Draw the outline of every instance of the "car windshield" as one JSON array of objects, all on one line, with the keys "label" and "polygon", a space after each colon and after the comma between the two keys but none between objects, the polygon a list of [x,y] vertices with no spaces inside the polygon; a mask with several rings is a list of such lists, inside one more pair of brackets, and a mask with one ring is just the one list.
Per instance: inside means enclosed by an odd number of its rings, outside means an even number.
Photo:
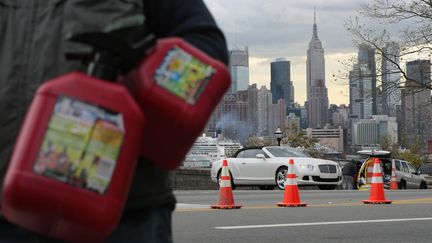
[{"label": "car windshield", "polygon": [[267,149],[273,156],[278,157],[311,157],[295,149],[286,147],[268,147]]},{"label": "car windshield", "polygon": [[432,163],[428,164],[422,164],[424,165],[420,166],[419,171],[421,171],[421,173],[432,173]]}]

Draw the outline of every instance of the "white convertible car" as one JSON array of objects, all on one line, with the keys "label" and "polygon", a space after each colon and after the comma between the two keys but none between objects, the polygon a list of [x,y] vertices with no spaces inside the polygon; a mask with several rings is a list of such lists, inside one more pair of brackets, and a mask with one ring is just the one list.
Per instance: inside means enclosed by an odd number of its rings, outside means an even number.
[{"label": "white convertible car", "polygon": [[[332,190],[342,183],[342,173],[339,164],[333,161],[321,159],[313,158],[293,148],[285,146],[261,146],[257,147],[249,147],[238,150],[233,157],[227,159],[232,182],[233,189],[238,185],[251,185],[258,186],[263,190],[271,190],[276,186],[280,189],[284,189],[284,182],[288,167],[289,159],[293,159],[294,162],[298,185],[316,185],[322,190]],[[214,182],[218,182],[220,176],[223,160],[213,162],[211,170],[211,177]]]}]

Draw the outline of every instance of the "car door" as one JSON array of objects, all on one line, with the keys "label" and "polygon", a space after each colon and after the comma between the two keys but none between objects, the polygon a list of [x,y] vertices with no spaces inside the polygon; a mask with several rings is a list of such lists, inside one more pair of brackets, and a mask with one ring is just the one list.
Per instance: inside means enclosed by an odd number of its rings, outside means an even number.
[{"label": "car door", "polygon": [[420,188],[420,184],[422,181],[421,176],[419,176],[416,168],[409,162],[407,162],[407,164],[411,177],[411,187],[409,188],[418,189]]},{"label": "car door", "polygon": [[407,162],[402,160],[400,161],[403,169],[404,175],[403,173],[403,178],[406,182],[406,185],[407,189],[415,188],[414,187],[414,181],[412,172],[412,168],[410,171],[410,167],[409,167]]},{"label": "car door", "polygon": [[[262,149],[249,149],[244,151],[243,158],[238,161],[238,168],[241,175],[242,179],[253,182],[263,181],[267,180],[269,176],[266,172],[266,168],[268,163],[268,158]],[[258,153],[264,155],[264,158],[257,158]]]},{"label": "car door", "polygon": [[395,167],[395,174],[397,179],[397,183],[401,182],[400,181],[400,179],[403,175],[404,174],[402,166],[400,161],[396,159],[393,159],[393,160]]},{"label": "car door", "polygon": [[405,181],[406,183],[406,188],[410,188],[411,186],[411,178],[408,167],[405,161],[399,160],[400,164],[400,174],[401,180]]}]

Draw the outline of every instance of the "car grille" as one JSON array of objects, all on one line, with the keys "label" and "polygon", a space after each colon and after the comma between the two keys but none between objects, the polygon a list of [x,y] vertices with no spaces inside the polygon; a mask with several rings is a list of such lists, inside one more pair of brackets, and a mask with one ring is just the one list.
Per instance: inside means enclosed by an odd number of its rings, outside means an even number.
[{"label": "car grille", "polygon": [[322,178],[318,176],[312,176],[312,179],[317,182],[338,182],[340,179],[340,177],[336,178]]},{"label": "car grille", "polygon": [[318,166],[321,173],[336,173],[336,166],[334,165],[330,165],[326,164],[324,165],[320,165]]}]

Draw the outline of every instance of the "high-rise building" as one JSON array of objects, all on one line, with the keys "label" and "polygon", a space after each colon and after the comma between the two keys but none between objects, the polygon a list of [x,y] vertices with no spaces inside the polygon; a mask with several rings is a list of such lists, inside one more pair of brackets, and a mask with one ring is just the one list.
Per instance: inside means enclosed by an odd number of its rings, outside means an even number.
[{"label": "high-rise building", "polygon": [[235,129],[237,125],[237,121],[239,120],[238,116],[237,99],[235,94],[227,93],[223,98],[220,103],[218,107],[221,111],[216,113],[218,115],[215,120],[216,120],[215,131],[222,133],[224,137],[232,139],[236,139],[237,134]]},{"label": "high-rise building", "polygon": [[232,94],[229,93],[224,96],[216,110],[212,115],[216,116],[213,121],[212,117],[207,125],[207,133],[210,134],[221,133],[223,137],[234,140],[238,141],[247,137],[252,129],[250,127],[248,123],[248,110],[249,106],[247,100],[241,100],[238,93]]},{"label": "high-rise building", "polygon": [[369,119],[361,119],[353,124],[352,133],[352,143],[356,151],[361,150],[367,148],[379,148],[382,139],[386,138],[390,138],[394,144],[398,142],[398,127],[395,117],[389,117],[386,115],[374,115]]},{"label": "high-rise building", "polygon": [[294,113],[296,116],[300,118],[300,124],[299,128],[304,129],[308,128],[307,127],[307,109],[303,106],[299,105],[301,104],[295,103],[293,107],[293,108],[288,109],[288,110],[287,114]]},{"label": "high-rise building", "polygon": [[314,13],[313,35],[311,40],[309,43],[309,47],[307,51],[307,62],[306,69],[307,83],[308,123],[308,127],[315,128],[322,128],[327,124],[328,120],[327,112],[329,103],[328,100],[328,92],[325,83],[325,68],[324,49],[322,48],[322,44],[318,36],[316,20],[316,14]]},{"label": "high-rise building", "polygon": [[382,113],[392,117],[396,117],[400,108],[401,102],[401,86],[400,88],[401,80],[401,75],[398,67],[400,62],[399,60],[400,53],[400,49],[398,44],[394,42],[386,43],[386,46],[382,54],[382,90],[381,95],[382,109]]},{"label": "high-rise building", "polygon": [[244,50],[239,49],[231,50],[229,52],[229,68],[231,75],[232,81],[231,86],[228,92],[233,93],[243,90],[247,90],[249,85],[249,58],[248,47],[245,47]]},{"label": "high-rise building", "polygon": [[349,111],[350,109],[349,118],[352,119],[360,119],[361,110],[360,103],[361,105],[360,96],[360,84],[358,72],[358,64],[354,64],[352,69],[349,73],[348,77],[349,81]]},{"label": "high-rise building", "polygon": [[259,91],[256,84],[253,84],[249,86],[247,90],[243,91],[238,91],[237,94],[237,100],[240,101],[244,102],[247,104],[246,109],[246,126],[252,131],[256,132],[258,128],[258,91]]},{"label": "high-rise building", "polygon": [[379,148],[379,122],[375,120],[369,119],[361,119],[353,124],[352,133],[352,140],[353,138],[352,144],[355,149],[354,151],[362,150],[364,148]]},{"label": "high-rise building", "polygon": [[[256,135],[265,136],[269,134],[268,126],[269,116],[272,116],[276,114],[276,120],[280,113],[270,113],[269,108],[272,103],[272,93],[263,85],[259,90],[256,84],[251,84],[247,90],[237,92],[233,94],[229,93],[224,96],[221,103],[213,114],[218,114],[218,117],[211,118],[207,126],[207,129],[211,129],[222,134],[226,138],[232,139],[237,141],[244,142],[250,135]],[[206,132],[212,135],[216,132],[208,131]],[[283,108],[286,109],[284,101],[283,103]],[[269,133],[273,135],[273,131]]]},{"label": "high-rise building", "polygon": [[286,103],[284,99],[279,99],[276,104],[270,104],[268,108],[268,131],[269,135],[273,135],[275,131],[276,131],[278,127],[283,131],[285,126],[286,112]]},{"label": "high-rise building", "polygon": [[402,104],[403,135],[409,140],[405,143],[412,143],[418,139],[422,144],[423,151],[426,151],[427,147],[427,142],[432,136],[431,126],[430,126],[432,118],[431,103],[431,91],[424,85],[430,85],[431,81],[431,64],[429,60],[414,60],[416,61],[407,62],[406,67],[406,72],[408,79],[402,92],[403,99]]},{"label": "high-rise building", "polygon": [[284,58],[278,58],[273,62],[271,62],[271,81],[270,81],[272,96],[272,104],[276,104],[279,99],[284,99],[288,108],[291,107],[294,101],[293,92],[294,87],[293,87],[290,76],[290,61],[288,61]]},{"label": "high-rise building", "polygon": [[257,114],[258,117],[257,120],[258,125],[257,130],[257,135],[269,135],[268,126],[268,108],[272,103],[272,93],[268,90],[266,86],[262,86],[258,91],[258,100],[257,109],[258,107]]},{"label": "high-rise building", "polygon": [[343,128],[347,128],[347,125],[349,109],[344,105],[341,105],[337,107],[336,111],[332,113],[331,119],[332,123],[331,121],[333,127],[337,127],[341,126]]},{"label": "high-rise building", "polygon": [[363,85],[363,95],[366,99],[371,101],[371,115],[377,115],[377,88],[376,79],[377,75],[376,70],[375,51],[376,50],[369,45],[364,43],[359,45],[358,58],[358,64],[360,65]]},{"label": "high-rise building", "polygon": [[354,130],[356,123],[363,119],[368,119],[372,117],[374,109],[374,104],[373,99],[375,90],[372,85],[374,81],[375,75],[373,75],[371,70],[373,69],[374,65],[369,62],[372,53],[367,51],[368,50],[365,45],[361,45],[358,54],[358,63],[354,64],[352,69],[349,73],[349,94],[350,98],[349,109],[349,125],[350,129],[347,134],[348,138],[348,143],[351,143],[350,148],[354,148],[357,137]]},{"label": "high-rise building", "polygon": [[349,73],[350,104],[350,118],[355,119],[364,119],[369,118],[373,115],[377,114],[377,104],[376,73],[375,52],[373,48],[366,44],[360,44],[358,54],[357,63],[353,65],[353,69]]},{"label": "high-rise building", "polygon": [[336,128],[321,128],[319,129],[307,128],[306,131],[307,136],[316,139],[319,143],[319,144],[329,148],[331,148],[339,152],[344,152],[344,130],[340,127]]},{"label": "high-rise building", "polygon": [[237,101],[237,91],[242,90],[247,90],[249,85],[249,59],[248,48],[246,47],[242,49],[229,50],[229,69],[231,77],[231,85],[224,97],[222,99],[220,103],[216,108],[209,120],[206,127],[206,133],[213,134],[222,133],[223,136],[233,139],[238,139],[239,132],[237,128],[240,124],[244,124],[246,121],[246,114],[247,104],[241,101]]},{"label": "high-rise building", "polygon": [[356,64],[353,66],[353,70],[349,72],[349,79],[350,101],[350,118],[355,120],[369,118],[373,115],[373,112],[372,81],[370,69],[368,68],[367,64],[361,63],[363,64]]}]

